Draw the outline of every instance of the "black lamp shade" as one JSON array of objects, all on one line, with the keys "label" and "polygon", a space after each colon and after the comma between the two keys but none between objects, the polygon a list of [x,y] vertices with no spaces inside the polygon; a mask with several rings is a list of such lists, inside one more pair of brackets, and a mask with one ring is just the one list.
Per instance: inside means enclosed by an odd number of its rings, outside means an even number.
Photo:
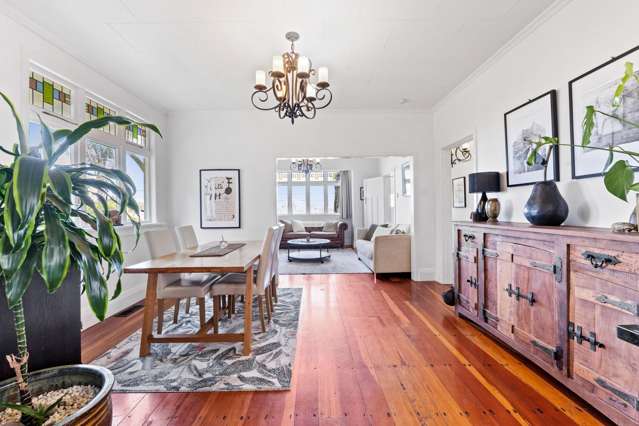
[{"label": "black lamp shade", "polygon": [[477,173],[473,173],[469,175],[469,193],[495,192],[500,192],[501,189],[500,184],[500,176],[499,172],[479,172]]}]

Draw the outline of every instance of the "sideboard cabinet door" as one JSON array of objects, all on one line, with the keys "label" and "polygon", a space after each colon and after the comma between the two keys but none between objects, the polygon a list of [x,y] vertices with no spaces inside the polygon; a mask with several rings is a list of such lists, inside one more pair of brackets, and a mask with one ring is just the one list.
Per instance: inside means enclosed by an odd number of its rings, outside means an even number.
[{"label": "sideboard cabinet door", "polygon": [[462,247],[457,253],[457,296],[459,305],[467,311],[471,313],[475,316],[477,315],[478,285],[478,268],[477,249],[473,247]]}]

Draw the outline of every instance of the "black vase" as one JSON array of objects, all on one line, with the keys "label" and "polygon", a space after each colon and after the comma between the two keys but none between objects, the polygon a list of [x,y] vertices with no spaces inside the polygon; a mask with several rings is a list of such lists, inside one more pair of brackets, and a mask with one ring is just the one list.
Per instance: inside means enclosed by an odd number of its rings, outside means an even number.
[{"label": "black vase", "polygon": [[560,193],[554,181],[539,182],[534,184],[532,192],[524,207],[524,214],[527,220],[534,225],[547,226],[559,226],[565,221],[569,213],[568,205]]}]

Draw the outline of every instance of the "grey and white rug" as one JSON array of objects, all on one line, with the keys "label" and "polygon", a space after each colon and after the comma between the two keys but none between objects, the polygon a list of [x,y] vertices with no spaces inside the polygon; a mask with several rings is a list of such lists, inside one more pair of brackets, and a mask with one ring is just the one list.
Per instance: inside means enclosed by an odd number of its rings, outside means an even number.
[{"label": "grey and white rug", "polygon": [[283,275],[316,274],[334,274],[357,273],[372,273],[357,257],[355,251],[349,248],[343,249],[329,249],[331,258],[323,263],[317,262],[305,262],[295,261],[289,262],[287,258],[287,250],[281,248],[279,258],[279,273]]},{"label": "grey and white rug", "polygon": [[[292,370],[295,354],[302,290],[298,288],[280,288],[273,318],[265,333],[261,332],[257,312],[257,307],[254,303],[253,342],[252,354],[247,357],[241,355],[242,343],[213,343],[151,344],[151,355],[143,359],[138,356],[141,331],[135,333],[92,363],[109,368],[115,376],[114,392],[189,392],[285,390],[290,388]],[[199,315],[197,305],[187,315],[182,308],[178,324],[172,324],[173,309],[166,310],[164,317],[164,335],[171,334],[194,333],[199,329]],[[236,315],[231,319],[223,319],[220,324],[220,332],[239,333],[243,328],[243,304],[238,302]],[[212,302],[207,299],[207,319],[212,315]]]}]

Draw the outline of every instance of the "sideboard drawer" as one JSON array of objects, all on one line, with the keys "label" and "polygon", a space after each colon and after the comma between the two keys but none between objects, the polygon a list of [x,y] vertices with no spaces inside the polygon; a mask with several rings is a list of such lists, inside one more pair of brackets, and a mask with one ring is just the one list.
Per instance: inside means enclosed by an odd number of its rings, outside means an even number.
[{"label": "sideboard drawer", "polygon": [[635,290],[639,291],[639,253],[619,250],[614,248],[603,248],[575,245],[570,248],[570,258],[571,268],[594,277],[606,280],[611,283],[623,286]]}]

